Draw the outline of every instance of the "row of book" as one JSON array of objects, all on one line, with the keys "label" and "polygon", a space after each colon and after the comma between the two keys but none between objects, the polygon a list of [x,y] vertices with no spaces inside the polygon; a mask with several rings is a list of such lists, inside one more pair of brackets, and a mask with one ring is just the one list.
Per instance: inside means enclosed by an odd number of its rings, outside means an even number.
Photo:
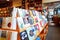
[{"label": "row of book", "polygon": [[[18,33],[14,31],[9,31],[5,30],[7,31],[3,30],[0,30],[0,40],[17,40],[18,36],[17,38]],[[18,34],[21,34],[19,36],[22,38],[20,40],[34,40],[34,38],[35,37],[31,37],[35,34],[33,34],[31,30],[30,33],[31,31],[30,36],[31,34],[30,38],[29,39],[28,35],[26,31],[24,31]],[[35,40],[41,40],[39,36],[37,36],[37,38]],[[31,35],[32,33],[33,35]],[[31,39],[31,38],[32,38],[33,39]]]},{"label": "row of book", "polygon": [[[35,10],[28,10],[16,8],[13,8],[13,11],[10,13],[12,13],[12,17],[1,17],[0,20],[0,28],[5,28],[12,29],[16,30],[17,26],[18,25],[20,33],[21,40],[40,40],[40,38],[37,34],[41,32],[42,29],[48,21],[47,20],[44,15],[43,15],[39,12]],[[14,36],[13,36],[12,36],[11,39],[12,40],[18,40],[13,38]],[[16,37],[17,39],[17,36],[15,36]],[[11,34],[13,35],[15,34]],[[17,34],[16,33],[16,35],[17,35]]]},{"label": "row of book", "polygon": [[17,40],[17,35],[18,33],[13,31],[9,31],[5,30],[7,31],[3,30],[0,30],[0,40]]}]

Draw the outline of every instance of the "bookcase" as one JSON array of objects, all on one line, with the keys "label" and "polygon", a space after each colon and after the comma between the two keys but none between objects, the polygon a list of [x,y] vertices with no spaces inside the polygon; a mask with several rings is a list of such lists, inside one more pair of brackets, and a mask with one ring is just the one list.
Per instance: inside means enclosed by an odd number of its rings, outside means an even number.
[{"label": "bookcase", "polygon": [[41,14],[41,13],[35,10],[28,10],[16,8],[14,6],[13,10],[12,10],[10,15],[12,16],[10,17],[0,17],[0,22],[1,20],[0,27],[0,40],[45,40],[46,34],[47,36],[48,28],[48,22],[46,18],[42,15]]}]

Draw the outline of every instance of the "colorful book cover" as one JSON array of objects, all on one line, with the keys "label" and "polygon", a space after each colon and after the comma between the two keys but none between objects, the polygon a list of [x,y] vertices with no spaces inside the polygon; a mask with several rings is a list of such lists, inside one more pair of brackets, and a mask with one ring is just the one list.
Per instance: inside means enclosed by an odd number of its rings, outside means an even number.
[{"label": "colorful book cover", "polygon": [[24,24],[28,24],[28,16],[27,16],[23,18],[23,20]]},{"label": "colorful book cover", "polygon": [[20,31],[24,28],[24,24],[23,19],[22,17],[17,17],[17,20],[18,26],[20,30]]},{"label": "colorful book cover", "polygon": [[21,40],[29,40],[26,30],[20,33]]},{"label": "colorful book cover", "polygon": [[29,39],[30,40],[34,40],[35,36],[38,36],[36,35],[36,31],[34,27],[34,26],[27,28],[27,31],[26,29]]},{"label": "colorful book cover", "polygon": [[3,17],[2,26],[2,28],[9,28],[10,29],[11,28],[12,18],[10,17]]},{"label": "colorful book cover", "polygon": [[3,18],[0,18],[0,28],[2,28],[2,22]]},{"label": "colorful book cover", "polygon": [[26,14],[25,9],[18,9],[18,17],[25,17]]},{"label": "colorful book cover", "polygon": [[40,30],[40,25],[38,23],[34,25],[35,30],[41,31]]},{"label": "colorful book cover", "polygon": [[34,24],[34,20],[30,15],[28,18],[28,23],[32,24],[30,25]]},{"label": "colorful book cover", "polygon": [[40,23],[41,27],[45,26],[46,22],[47,24],[46,20],[41,20]]}]

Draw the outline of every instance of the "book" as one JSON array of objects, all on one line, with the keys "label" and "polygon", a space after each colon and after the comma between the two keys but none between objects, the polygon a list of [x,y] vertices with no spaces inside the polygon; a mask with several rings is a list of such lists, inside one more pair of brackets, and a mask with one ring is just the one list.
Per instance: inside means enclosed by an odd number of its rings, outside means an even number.
[{"label": "book", "polygon": [[25,17],[26,13],[25,9],[18,9],[18,17]]},{"label": "book", "polygon": [[11,21],[12,19],[11,25],[11,29],[12,29],[16,30],[17,26],[16,28],[17,24],[17,21],[16,23],[17,19],[15,17],[12,17]]},{"label": "book", "polygon": [[10,17],[3,17],[2,26],[2,28],[13,29],[15,30],[16,28],[16,18]]},{"label": "book", "polygon": [[30,15],[28,18],[28,23],[32,24],[30,25],[34,24],[34,20]]},{"label": "book", "polygon": [[41,40],[39,36],[34,40]]},{"label": "book", "polygon": [[2,22],[3,18],[0,18],[0,28],[2,28]]},{"label": "book", "polygon": [[26,30],[24,30],[24,31],[20,33],[21,40],[29,40]]},{"label": "book", "polygon": [[40,25],[38,23],[34,25],[35,30],[41,31],[40,30]]},{"label": "book", "polygon": [[32,15],[35,16],[36,16],[35,10],[32,10]]},{"label": "book", "polygon": [[11,33],[10,40],[17,40],[17,34],[19,33],[12,31]]},{"label": "book", "polygon": [[34,40],[35,36],[37,36],[36,33],[36,31],[34,27],[32,26],[28,28],[27,27],[27,31],[26,29],[29,39],[30,40]]},{"label": "book", "polygon": [[0,30],[0,40],[7,40],[8,38],[8,31],[2,30]]},{"label": "book", "polygon": [[39,22],[38,17],[35,16],[34,21],[35,19],[35,23],[38,23]]},{"label": "book", "polygon": [[9,28],[10,29],[11,28],[12,18],[10,17],[3,17],[2,26],[2,28]]},{"label": "book", "polygon": [[21,17],[17,17],[17,23],[20,30],[20,31],[23,30],[24,26],[23,18]]},{"label": "book", "polygon": [[17,8],[14,7],[12,13],[12,17],[17,17]]}]

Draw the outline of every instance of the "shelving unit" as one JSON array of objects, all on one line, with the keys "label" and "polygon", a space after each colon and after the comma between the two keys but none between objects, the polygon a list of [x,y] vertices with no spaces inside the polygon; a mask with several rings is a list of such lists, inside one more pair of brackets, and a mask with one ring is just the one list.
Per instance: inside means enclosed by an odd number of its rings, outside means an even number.
[{"label": "shelving unit", "polygon": [[[28,25],[28,27],[25,27],[22,29],[22,31],[21,30],[19,27],[18,23],[16,24],[16,29],[9,29],[9,28],[0,28],[0,30],[5,30],[8,31],[8,38],[7,38],[8,40],[12,40],[12,39],[10,39],[11,38],[11,35],[12,33],[11,32],[17,32],[18,34],[17,34],[17,40],[21,40],[21,36],[20,35],[21,32],[23,32],[25,30],[33,26],[33,25],[39,24],[40,22],[38,22],[37,23],[35,22],[32,25]],[[34,40],[36,40],[37,36],[39,36],[41,40],[45,40],[45,37],[46,37],[48,31],[48,23],[47,23],[44,26],[40,28],[40,32],[38,30],[36,32],[37,32],[35,37]],[[33,17],[32,12],[30,12],[31,17],[34,19],[34,21],[36,20],[34,18],[36,17]],[[45,31],[45,30],[47,30]],[[16,17],[17,18],[17,17]],[[41,29],[42,28],[42,29]],[[28,34],[27,35],[28,35]]]}]

